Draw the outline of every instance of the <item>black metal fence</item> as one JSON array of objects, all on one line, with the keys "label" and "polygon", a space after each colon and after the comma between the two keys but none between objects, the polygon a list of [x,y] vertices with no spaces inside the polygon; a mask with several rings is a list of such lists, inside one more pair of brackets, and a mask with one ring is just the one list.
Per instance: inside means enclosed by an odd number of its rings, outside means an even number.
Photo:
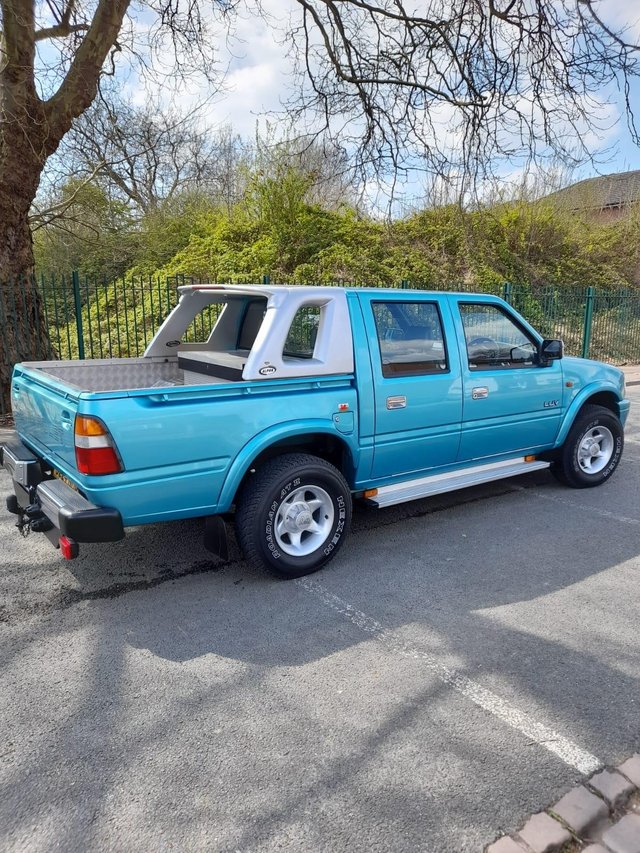
[{"label": "black metal fence", "polygon": [[[107,280],[72,273],[65,275],[41,276],[38,281],[43,313],[49,332],[48,352],[51,358],[115,358],[141,355],[166,316],[177,303],[179,286],[194,281],[183,277],[163,278],[154,276]],[[507,282],[490,290],[511,304],[545,336],[564,339],[567,353],[595,358],[618,364],[640,362],[640,291],[625,289],[603,291],[592,287],[570,288],[511,284]],[[15,288],[0,285],[0,344],[5,353],[10,339],[20,338],[21,322]],[[432,284],[424,285],[404,280],[396,283],[325,281],[318,284],[345,286],[383,286],[393,288],[435,289]],[[205,321],[200,316],[188,334],[196,341],[204,331],[195,326]],[[478,289],[462,285],[454,289],[474,291]]]}]

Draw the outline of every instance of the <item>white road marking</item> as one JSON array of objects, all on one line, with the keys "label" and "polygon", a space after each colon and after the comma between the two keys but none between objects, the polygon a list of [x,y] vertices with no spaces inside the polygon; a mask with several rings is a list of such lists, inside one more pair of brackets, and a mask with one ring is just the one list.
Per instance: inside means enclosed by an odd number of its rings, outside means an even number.
[{"label": "white road marking", "polygon": [[603,764],[595,756],[547,726],[535,720],[483,686],[439,662],[431,656],[387,629],[378,622],[328,590],[315,579],[306,577],[296,580],[297,585],[318,596],[326,605],[382,644],[391,652],[420,662],[440,680],[477,705],[555,755],[568,765],[587,775],[601,768]]}]

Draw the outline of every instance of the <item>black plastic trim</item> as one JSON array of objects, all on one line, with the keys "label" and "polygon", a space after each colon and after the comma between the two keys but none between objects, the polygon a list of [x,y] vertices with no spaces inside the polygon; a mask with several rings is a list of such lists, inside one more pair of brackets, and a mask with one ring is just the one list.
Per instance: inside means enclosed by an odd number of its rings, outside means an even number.
[{"label": "black plastic trim", "polygon": [[107,508],[98,508],[81,511],[75,511],[63,506],[59,512],[60,532],[79,542],[90,542],[94,543],[116,541],[123,539],[125,535],[121,516],[118,510]]},{"label": "black plastic trim", "polygon": [[37,486],[44,478],[40,459],[17,438],[12,438],[0,444],[0,462],[14,480],[26,488]]},{"label": "black plastic trim", "polygon": [[201,374],[208,375],[221,379],[225,379],[233,381],[238,381],[242,380],[244,365],[240,368],[234,368],[222,365],[209,363],[198,360],[192,359],[179,355],[178,360],[179,369],[186,370]]},{"label": "black plastic trim", "polygon": [[124,528],[120,512],[113,508],[96,506],[62,481],[54,479],[41,484],[37,491],[37,499],[46,515],[60,532],[79,542],[104,542],[117,541],[124,538]]}]

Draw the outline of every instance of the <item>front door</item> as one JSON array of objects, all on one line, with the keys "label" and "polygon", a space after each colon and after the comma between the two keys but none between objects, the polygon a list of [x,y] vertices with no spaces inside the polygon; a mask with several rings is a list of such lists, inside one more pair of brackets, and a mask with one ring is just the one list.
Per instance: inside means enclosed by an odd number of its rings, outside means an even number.
[{"label": "front door", "polygon": [[458,451],[462,405],[462,392],[460,367],[451,312],[446,299],[433,294],[421,296],[396,293],[382,299],[361,297],[370,345],[375,393],[375,434],[372,479],[404,477],[455,463]]},{"label": "front door", "polygon": [[563,374],[561,361],[553,361],[548,367],[538,364],[538,341],[520,320],[501,304],[461,297],[458,301],[458,329],[463,366],[463,408],[462,431],[458,461],[479,460],[495,456],[519,453],[527,454],[553,445],[558,432],[563,412]]}]

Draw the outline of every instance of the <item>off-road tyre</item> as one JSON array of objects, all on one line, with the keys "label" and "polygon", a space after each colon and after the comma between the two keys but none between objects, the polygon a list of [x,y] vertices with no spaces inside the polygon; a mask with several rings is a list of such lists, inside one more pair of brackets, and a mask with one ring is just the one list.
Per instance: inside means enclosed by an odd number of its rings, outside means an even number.
[{"label": "off-road tyre", "polygon": [[[269,461],[247,479],[236,502],[236,534],[245,558],[253,567],[266,569],[277,577],[288,579],[300,577],[317,571],[336,555],[348,534],[351,522],[352,502],[349,486],[340,471],[327,461],[309,454],[292,453],[281,455]],[[295,525],[309,523],[306,513],[312,513],[312,523],[309,530],[299,531]],[[288,532],[286,525],[293,529],[293,533]],[[311,548],[310,553],[301,553]],[[320,505],[312,511],[316,503]]]},{"label": "off-road tyre", "polygon": [[[588,488],[600,485],[610,478],[618,465],[623,451],[624,441],[623,427],[617,416],[605,407],[590,404],[584,406],[578,415],[561,449],[560,457],[551,467],[552,474],[562,483],[573,488]],[[590,474],[585,468],[586,463],[580,461],[585,455],[587,443],[597,440],[598,436],[604,436],[601,446],[606,446],[606,453],[600,457],[594,457],[596,468],[602,458],[602,467]]]}]

